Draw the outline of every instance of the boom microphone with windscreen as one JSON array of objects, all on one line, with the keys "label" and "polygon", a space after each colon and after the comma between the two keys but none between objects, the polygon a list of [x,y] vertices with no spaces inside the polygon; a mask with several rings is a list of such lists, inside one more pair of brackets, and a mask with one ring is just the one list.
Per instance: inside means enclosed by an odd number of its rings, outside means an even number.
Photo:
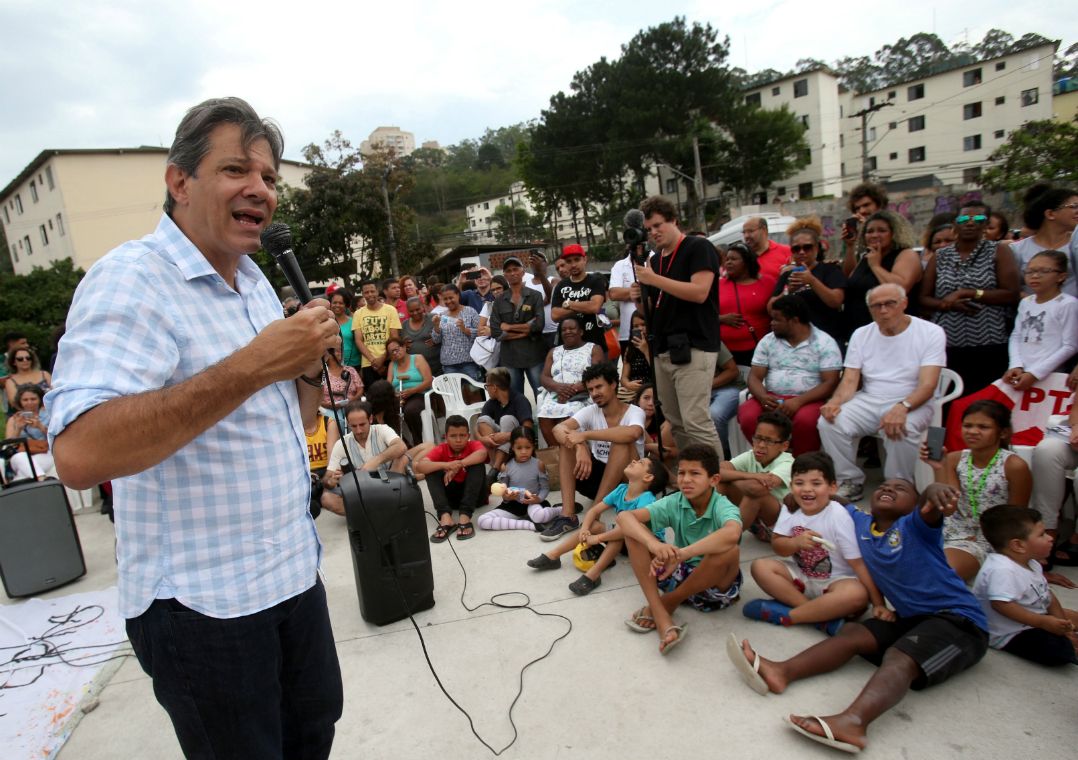
[{"label": "boom microphone with windscreen", "polygon": [[647,238],[647,233],[644,227],[645,219],[643,212],[638,209],[630,209],[626,214],[624,218],[624,224],[623,239],[628,245],[635,246],[645,242]]},{"label": "boom microphone with windscreen", "polygon": [[273,223],[262,232],[260,237],[263,248],[273,257],[292,288],[297,298],[304,304],[312,300],[312,295],[306,281],[299,268],[292,246],[290,228],[285,223]]}]

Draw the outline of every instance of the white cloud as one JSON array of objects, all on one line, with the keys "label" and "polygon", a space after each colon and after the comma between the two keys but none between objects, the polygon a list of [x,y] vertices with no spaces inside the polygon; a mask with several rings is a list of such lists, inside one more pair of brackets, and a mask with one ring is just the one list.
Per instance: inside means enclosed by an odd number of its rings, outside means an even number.
[{"label": "white cloud", "polygon": [[[730,64],[754,70],[769,67],[787,70],[805,56],[831,61],[844,55],[870,55],[881,45],[932,27],[934,3],[906,0],[899,11],[879,12],[831,0],[809,3],[779,0],[743,6],[704,0],[678,0],[661,6],[640,0],[576,3],[569,0],[476,0],[471,3],[426,2],[364,3],[271,0],[255,5],[194,0],[177,5],[121,0],[71,4],[0,0],[0,28],[5,28],[5,45],[0,48],[0,71],[5,72],[0,129],[0,185],[5,184],[42,149],[168,144],[184,109],[206,97],[235,93],[280,122],[287,138],[286,156],[297,157],[303,144],[322,141],[336,128],[357,144],[375,127],[390,123],[414,132],[418,140],[436,139],[444,145],[481,135],[484,130],[538,117],[555,92],[568,89],[573,74],[604,56],[614,58],[638,30],[684,15],[691,21],[706,21],[731,39]],[[971,26],[967,7],[938,6],[935,31],[951,43],[968,29],[970,41],[977,41],[989,27],[1053,34],[1073,42],[1078,24],[1070,14],[994,0],[978,5],[978,27]]]}]

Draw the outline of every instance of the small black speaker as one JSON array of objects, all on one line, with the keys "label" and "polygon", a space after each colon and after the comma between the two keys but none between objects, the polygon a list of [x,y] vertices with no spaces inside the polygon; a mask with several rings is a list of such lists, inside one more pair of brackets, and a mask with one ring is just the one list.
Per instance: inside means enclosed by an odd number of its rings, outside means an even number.
[{"label": "small black speaker", "polygon": [[361,616],[369,623],[385,625],[434,606],[433,575],[422,495],[412,476],[395,473],[382,474],[357,470],[359,492],[351,473],[343,475],[340,482],[344,502]]},{"label": "small black speaker", "polygon": [[24,597],[51,590],[81,578],[87,572],[76,527],[63,485],[56,480],[18,482],[0,491],[0,577],[8,597]]}]

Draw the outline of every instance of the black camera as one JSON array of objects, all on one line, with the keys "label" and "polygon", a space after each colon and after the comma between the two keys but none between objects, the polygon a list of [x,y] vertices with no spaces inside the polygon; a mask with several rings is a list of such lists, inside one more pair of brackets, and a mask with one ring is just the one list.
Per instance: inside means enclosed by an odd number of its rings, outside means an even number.
[{"label": "black camera", "polygon": [[647,232],[642,228],[631,226],[627,226],[623,231],[623,240],[626,244],[634,247],[647,241]]}]

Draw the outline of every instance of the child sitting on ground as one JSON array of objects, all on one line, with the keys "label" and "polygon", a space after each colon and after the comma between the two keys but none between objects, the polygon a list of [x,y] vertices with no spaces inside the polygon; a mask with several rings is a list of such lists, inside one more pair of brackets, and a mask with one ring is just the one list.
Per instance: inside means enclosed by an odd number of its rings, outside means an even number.
[{"label": "child sitting on ground", "polygon": [[[445,442],[429,450],[414,463],[415,470],[425,476],[432,501],[439,517],[439,526],[430,538],[432,543],[442,543],[456,530],[458,541],[473,538],[475,529],[470,518],[485,495],[487,453],[483,444],[471,438],[467,420],[459,415],[451,415],[446,420]],[[460,523],[454,523],[452,512],[459,509]]]},{"label": "child sitting on ground", "polygon": [[739,507],[743,524],[753,529],[758,538],[767,541],[790,485],[790,470],[794,457],[788,453],[792,431],[792,420],[781,412],[771,411],[760,415],[752,440],[752,449],[727,462],[722,462],[718,490]]},{"label": "child sitting on ground", "polygon": [[884,607],[884,601],[862,561],[852,518],[846,508],[831,498],[837,487],[833,460],[824,451],[799,455],[792,464],[791,492],[776,521],[771,545],[776,554],[785,559],[762,558],[752,561],[751,573],[763,591],[775,599],[755,599],[742,609],[746,617],[785,626],[801,623],[814,623],[833,636],[849,616],[860,615],[870,599],[874,607]]},{"label": "child sitting on ground", "polygon": [[546,500],[550,489],[547,475],[543,464],[535,455],[535,445],[531,428],[519,426],[511,431],[509,442],[512,458],[507,461],[498,476],[498,482],[502,485],[492,487],[492,494],[497,495],[501,491],[501,504],[479,516],[477,522],[481,530],[539,530],[541,525],[553,520],[562,510],[550,506]]},{"label": "child sitting on ground", "polygon": [[580,544],[595,546],[605,542],[605,547],[591,568],[569,585],[569,590],[578,595],[586,595],[600,585],[602,572],[614,564],[616,556],[624,545],[621,529],[616,526],[608,530],[599,518],[612,506],[616,514],[648,506],[665,490],[669,477],[666,469],[655,457],[649,456],[642,459],[636,459],[624,470],[628,482],[618,486],[601,500],[594,503],[581,519],[581,530],[571,534],[555,548],[527,562],[528,566],[540,570],[551,570],[561,567],[561,556],[572,551]]},{"label": "child sitting on ground", "polygon": [[961,492],[956,512],[944,520],[944,550],[949,563],[965,582],[972,582],[989,551],[989,546],[981,532],[979,516],[992,507],[1005,504],[1027,507],[1032,488],[1032,478],[1029,467],[1020,455],[1004,448],[1011,433],[1011,411],[998,401],[983,399],[969,405],[961,415],[962,439],[967,448],[952,452],[942,448],[943,458],[937,461],[929,459],[928,443],[921,445],[921,457],[934,471],[936,481],[953,486]]},{"label": "child sitting on ground", "polygon": [[[661,635],[659,650],[664,655],[684,639],[687,626],[673,622],[672,613],[684,602],[703,612],[725,609],[738,600],[742,581],[738,547],[742,530],[740,514],[736,506],[716,490],[719,478],[719,459],[714,447],[702,444],[690,444],[678,453],[677,484],[680,492],[669,495],[645,507],[621,512],[616,519],[628,548],[631,566],[648,603],[625,621],[629,628],[642,634],[656,629]],[[656,536],[668,527],[673,529],[673,543],[665,543]]]},{"label": "child sitting on ground", "polygon": [[949,566],[942,548],[942,516],[955,512],[958,490],[944,484],[931,484],[920,501],[914,484],[898,478],[885,481],[872,495],[871,516],[849,505],[863,559],[879,589],[894,606],[898,617],[885,608],[875,607],[872,619],[844,624],[838,633],[784,661],[764,660],[745,640],[740,642],[730,633],[726,653],[747,684],[761,695],[784,692],[793,681],[836,670],[859,655],[879,666],[853,702],[841,713],[830,715],[789,715],[786,722],[798,733],[833,748],[856,754],[867,746],[867,726],[902,699],[910,688],[917,690],[936,685],[978,663],[987,650],[987,622],[978,601]]},{"label": "child sitting on ground", "polygon": [[1054,541],[1046,531],[1038,511],[1016,506],[1000,505],[987,510],[981,517],[982,533],[995,552],[987,555],[972,588],[988,617],[989,645],[1043,665],[1077,664],[1075,627],[1078,622],[1078,612],[1063,608],[1049,587],[1039,560],[1048,559]]}]

